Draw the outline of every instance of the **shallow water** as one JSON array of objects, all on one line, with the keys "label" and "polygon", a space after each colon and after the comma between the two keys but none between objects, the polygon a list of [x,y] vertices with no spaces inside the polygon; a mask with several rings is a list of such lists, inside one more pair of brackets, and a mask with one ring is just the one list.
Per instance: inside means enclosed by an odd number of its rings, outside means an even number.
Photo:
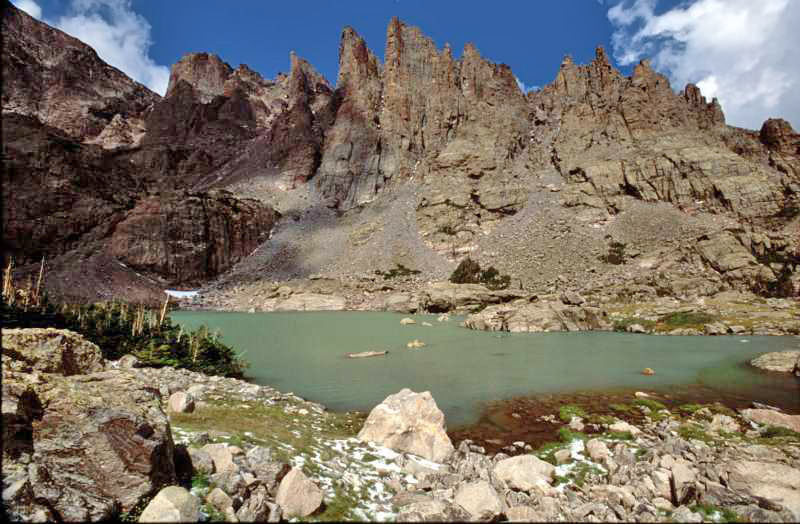
[{"label": "shallow water", "polygon": [[[654,336],[599,332],[520,334],[477,332],[460,327],[458,318],[439,323],[433,315],[406,315],[379,312],[290,312],[266,313],[195,312],[173,312],[173,320],[193,329],[203,324],[221,331],[223,341],[240,351],[251,365],[246,374],[256,383],[269,385],[320,403],[335,411],[355,410],[368,411],[387,396],[405,387],[417,391],[430,390],[440,408],[445,412],[448,427],[476,422],[484,402],[520,395],[632,388],[663,392],[694,385],[800,410],[800,381],[792,376],[760,372],[745,364],[759,353],[798,348],[800,341],[794,337],[739,336],[721,337],[688,337]],[[345,353],[389,349],[387,356],[362,359],[347,359]],[[416,338],[428,344],[420,350],[406,349],[405,344]],[[399,323],[405,315],[416,319],[417,325],[404,326]],[[654,377],[640,374],[646,366],[655,369]],[[433,327],[421,326],[422,320],[432,323]]]}]

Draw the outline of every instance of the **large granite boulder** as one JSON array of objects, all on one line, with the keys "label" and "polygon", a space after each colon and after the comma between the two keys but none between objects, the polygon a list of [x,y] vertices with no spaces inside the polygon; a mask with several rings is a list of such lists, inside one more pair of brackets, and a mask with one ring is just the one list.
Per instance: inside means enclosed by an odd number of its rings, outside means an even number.
[{"label": "large granite boulder", "polygon": [[768,371],[800,374],[800,351],[782,351],[766,353],[757,357],[750,361],[750,365]]},{"label": "large granite boulder", "polygon": [[491,290],[481,284],[456,284],[448,282],[435,282],[426,286],[420,295],[420,307],[427,311],[436,313],[453,311],[458,312],[470,312],[490,304],[505,303],[522,296],[515,291],[507,290]]},{"label": "large granite boulder", "polygon": [[791,415],[768,409],[746,409],[741,411],[742,416],[749,420],[765,426],[773,426],[786,428],[796,432],[800,433],[800,415]]},{"label": "large granite boulder", "polygon": [[464,323],[465,327],[478,330],[494,331],[527,332],[567,331],[603,330],[610,329],[610,325],[605,318],[605,313],[600,309],[582,306],[568,305],[560,301],[552,301],[543,300],[535,302],[518,301],[508,304],[489,306],[482,311],[468,316]]},{"label": "large granite boulder", "polygon": [[796,521],[800,521],[800,470],[783,464],[742,460],[731,463],[728,472],[728,484],[733,490],[748,492],[755,496],[765,498],[780,504],[792,513]]},{"label": "large granite boulder", "polygon": [[2,329],[2,340],[3,368],[29,373],[33,372],[56,373],[64,375],[72,375],[96,372],[104,370],[105,364],[100,348],[93,343],[88,341],[81,335],[71,331],[51,328],[30,328],[26,329]]},{"label": "large granite boulder", "polygon": [[498,461],[494,467],[493,472],[496,478],[505,482],[509,488],[528,492],[534,490],[549,491],[551,482],[555,473],[555,467],[533,455],[519,455]]},{"label": "large granite boulder", "polygon": [[389,396],[372,410],[358,435],[359,440],[376,443],[396,450],[412,453],[435,462],[443,462],[453,453],[454,448],[446,432],[444,415],[429,392],[416,393],[404,387],[400,392]]}]

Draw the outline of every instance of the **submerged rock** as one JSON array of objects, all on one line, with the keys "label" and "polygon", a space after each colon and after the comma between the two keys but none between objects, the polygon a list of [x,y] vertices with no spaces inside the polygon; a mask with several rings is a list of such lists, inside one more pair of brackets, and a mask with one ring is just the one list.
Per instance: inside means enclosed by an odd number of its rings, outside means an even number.
[{"label": "submerged rock", "polygon": [[406,388],[388,397],[371,411],[358,435],[359,440],[377,443],[395,450],[412,453],[435,462],[441,462],[447,459],[455,450],[446,432],[444,415],[429,392],[416,393]]}]

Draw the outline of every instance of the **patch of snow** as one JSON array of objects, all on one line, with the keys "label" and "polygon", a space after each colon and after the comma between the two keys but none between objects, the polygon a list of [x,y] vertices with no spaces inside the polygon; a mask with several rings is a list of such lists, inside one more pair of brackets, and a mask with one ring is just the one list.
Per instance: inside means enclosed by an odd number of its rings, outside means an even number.
[{"label": "patch of snow", "polygon": [[176,298],[193,298],[200,292],[196,290],[192,291],[168,290],[164,290],[165,293],[170,296]]}]

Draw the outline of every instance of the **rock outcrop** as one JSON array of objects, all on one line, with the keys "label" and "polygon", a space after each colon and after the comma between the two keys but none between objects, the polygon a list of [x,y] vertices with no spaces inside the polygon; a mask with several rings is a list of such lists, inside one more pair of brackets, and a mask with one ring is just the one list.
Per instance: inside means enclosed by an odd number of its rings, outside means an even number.
[{"label": "rock outcrop", "polygon": [[506,305],[495,305],[487,307],[478,313],[468,316],[464,323],[465,327],[472,329],[492,331],[529,332],[606,330],[611,328],[610,324],[605,318],[605,313],[599,308],[569,305],[553,300],[542,300],[533,302],[522,301],[518,303],[514,302]]},{"label": "rock outcrop", "polygon": [[389,396],[372,410],[358,435],[359,440],[373,442],[390,448],[415,454],[435,462],[442,462],[450,456],[454,449],[450,440],[446,433],[444,416],[429,392],[415,393],[408,389],[404,389],[399,392]]},{"label": "rock outcrop", "polygon": [[772,352],[764,354],[750,361],[750,365],[768,371],[787,373],[793,373],[800,376],[800,351],[782,351],[780,352]]},{"label": "rock outcrop", "polygon": [[205,280],[226,270],[257,247],[268,238],[277,216],[273,210],[254,200],[241,200],[224,191],[212,191],[205,193],[171,193],[144,198],[115,227],[110,243],[110,253],[131,267],[160,275],[172,283],[192,283]]},{"label": "rock outcrop", "polygon": [[[157,390],[141,382],[133,381],[121,370],[96,371],[92,358],[91,344],[75,333],[33,329],[4,331],[3,372],[4,479],[13,476],[19,484],[11,499],[3,502],[13,504],[19,516],[44,511],[52,519],[75,521],[111,519],[121,511],[129,511],[160,486],[175,482],[173,443],[168,419],[160,406],[160,396]],[[80,368],[69,362],[78,347],[90,348],[87,359]],[[60,341],[62,348],[43,351],[41,341],[42,335],[49,335],[51,346]],[[24,370],[30,367],[47,373],[30,373]],[[6,337],[14,348],[6,351]]]},{"label": "rock outcrop", "polygon": [[71,331],[51,328],[32,328],[30,329],[2,329],[2,352],[4,369],[25,373],[53,373],[69,376],[104,371],[105,362],[99,347],[81,336]]}]

